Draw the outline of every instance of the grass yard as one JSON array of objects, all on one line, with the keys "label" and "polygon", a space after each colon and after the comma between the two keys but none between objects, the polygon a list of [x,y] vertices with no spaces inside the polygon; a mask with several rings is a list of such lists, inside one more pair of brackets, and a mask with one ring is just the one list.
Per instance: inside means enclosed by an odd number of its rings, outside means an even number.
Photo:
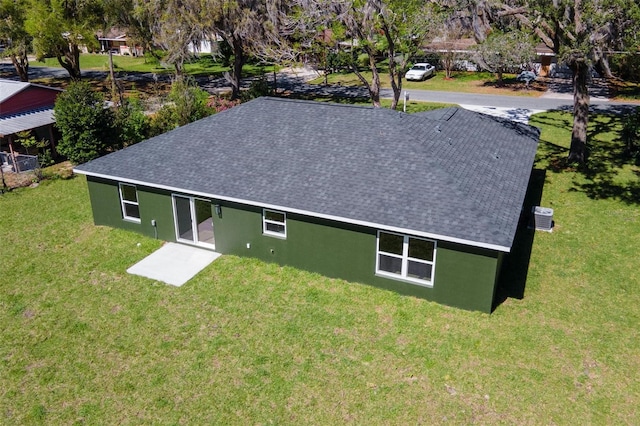
[{"label": "grass yard", "polygon": [[[114,68],[116,71],[129,72],[173,73],[175,71],[173,67],[158,62],[154,62],[144,57],[136,57],[124,55],[113,55]],[[202,75],[209,75],[222,76],[225,71],[229,71],[230,67],[226,67],[219,63],[213,61],[212,57],[204,55],[200,58],[184,65],[185,71],[187,74],[195,76]],[[81,54],[80,58],[81,70],[109,71],[109,56],[105,54]],[[247,64],[243,67],[244,77],[259,75],[273,70],[273,66],[264,66]],[[36,61],[29,62],[33,66],[44,66],[62,68],[56,58],[45,58],[42,62]]]},{"label": "grass yard", "polygon": [[[369,98],[351,98],[339,96],[319,96],[315,95],[311,96],[301,96],[293,95],[289,98],[311,100],[321,102],[327,102],[354,105],[368,106],[373,107]],[[406,103],[406,112],[410,114],[444,108],[458,106],[454,104],[432,102],[410,101]],[[379,100],[382,108],[390,108],[393,100],[384,98]],[[396,110],[399,111],[403,111],[403,100],[401,99],[398,104]]]},{"label": "grass yard", "polygon": [[[487,72],[454,72],[452,79],[446,79],[444,71],[440,70],[432,77],[420,82],[403,80],[402,88],[408,90],[413,89],[488,94],[538,97],[546,91],[546,84],[539,82],[533,82],[528,90],[524,83],[516,81],[515,75],[505,74],[504,79],[504,87],[498,87],[495,75]],[[330,84],[338,84],[346,86],[358,86],[363,85],[354,73],[341,72],[329,74],[326,81]],[[381,84],[383,88],[391,88],[388,75],[383,71],[380,75]],[[324,77],[312,80],[312,84],[324,84]],[[369,82],[371,79],[371,72],[362,72]]]},{"label": "grass yard", "polygon": [[161,243],[129,232],[93,226],[84,178],[52,180],[0,196],[0,424],[519,424],[637,424],[640,420],[640,331],[640,276],[636,257],[640,251],[639,168],[623,159],[616,120],[603,115],[591,120],[594,157],[609,163],[586,174],[560,167],[567,150],[571,116],[564,113],[544,113],[533,118],[543,130],[537,167],[546,172],[542,204],[556,209],[554,233],[535,233],[524,299],[508,299],[491,315],[464,311],[366,286],[248,259],[224,255],[183,287],[176,288],[127,274],[124,270],[159,247]]},{"label": "grass yard", "polygon": [[[149,62],[143,57],[137,57],[122,55],[113,55],[114,69],[119,70],[146,72],[156,72],[165,69],[157,64]],[[109,56],[105,54],[82,54],[80,57],[81,70],[93,70],[108,71],[109,67]],[[45,58],[41,61],[31,61],[29,65],[36,66],[43,66],[59,68],[61,67],[56,58]]]}]

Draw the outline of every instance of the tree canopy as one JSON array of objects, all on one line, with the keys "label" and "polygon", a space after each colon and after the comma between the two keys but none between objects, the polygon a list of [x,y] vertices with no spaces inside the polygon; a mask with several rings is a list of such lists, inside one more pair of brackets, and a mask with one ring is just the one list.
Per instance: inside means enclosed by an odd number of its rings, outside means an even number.
[{"label": "tree canopy", "polygon": [[638,16],[640,5],[634,0],[604,0],[597,2],[578,0],[543,0],[535,2],[514,1],[512,5],[503,4],[503,14],[516,16],[524,26],[530,29],[551,49],[558,55],[559,63],[564,63],[571,69],[574,92],[574,120],[568,162],[584,164],[588,159],[587,130],[589,111],[589,96],[587,86],[591,68],[595,68],[605,77],[612,77],[608,60],[608,51],[634,49],[640,44],[629,36],[640,30],[640,22],[629,17]]},{"label": "tree canopy", "polygon": [[478,45],[474,59],[484,68],[496,74],[498,81],[498,85],[503,85],[503,74],[509,70],[517,69],[523,65],[529,65],[534,60],[536,55],[532,37],[527,33],[517,30],[507,31],[509,32],[493,31],[483,42]]},{"label": "tree canopy", "polygon": [[23,0],[0,0],[0,40],[4,40],[7,44],[4,51],[0,52],[0,56],[10,57],[18,75],[21,81],[28,81],[28,71],[29,69],[28,54],[31,48],[31,37],[27,31],[25,26],[26,14],[26,2]]},{"label": "tree canopy", "polygon": [[26,27],[27,32],[33,37],[33,48],[38,59],[55,56],[62,67],[66,69],[72,79],[77,80],[81,78],[80,60],[80,46],[95,47],[97,43],[95,32],[103,26],[104,6],[103,2],[98,0],[69,1],[64,0],[30,0],[27,14]]}]

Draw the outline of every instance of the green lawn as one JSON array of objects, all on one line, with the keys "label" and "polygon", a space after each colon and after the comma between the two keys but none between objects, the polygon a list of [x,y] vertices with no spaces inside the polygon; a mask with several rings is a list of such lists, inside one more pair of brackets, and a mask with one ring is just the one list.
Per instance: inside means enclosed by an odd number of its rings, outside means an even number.
[{"label": "green lawn", "polygon": [[374,288],[249,259],[225,255],[180,289],[126,274],[125,269],[160,246],[159,242],[125,231],[93,226],[84,178],[53,180],[0,196],[0,340],[0,424],[490,424],[638,424],[640,400],[640,335],[640,276],[636,257],[640,251],[639,168],[626,161],[616,140],[619,122],[605,115],[592,119],[593,156],[611,166],[593,168],[587,175],[561,166],[566,153],[571,116],[562,112],[537,115],[533,123],[543,128],[537,168],[546,174],[541,204],[556,209],[554,233],[535,233],[523,300],[508,299],[491,315],[460,310]]},{"label": "green lawn", "polygon": [[[515,80],[515,75],[505,74],[503,78],[504,87],[498,87],[495,75],[487,72],[454,72],[452,78],[446,80],[444,71],[438,70],[434,76],[424,81],[407,81],[403,79],[402,88],[407,90],[414,89],[471,93],[502,94],[520,96],[540,96],[547,88],[539,82],[532,83],[530,89],[526,89],[524,84]],[[328,84],[338,84],[346,86],[363,85],[354,73],[340,72],[327,75]],[[380,74],[381,85],[385,88],[391,88],[388,76],[385,71]],[[324,84],[324,76],[311,81],[314,84]],[[363,76],[370,82],[372,72],[362,72]]]},{"label": "green lawn", "polygon": [[[131,72],[144,72],[167,73],[174,72],[174,68],[166,64],[152,61],[144,57],[135,57],[124,55],[113,55],[114,68],[116,71]],[[217,75],[221,76],[225,71],[229,71],[230,67],[226,67],[221,64],[212,60],[211,57],[203,56],[201,59],[185,64],[185,71],[191,75]],[[80,57],[81,70],[94,70],[109,71],[109,56],[104,54],[82,54]],[[246,64],[243,68],[246,77],[272,71],[274,66],[263,66],[250,64]],[[46,58],[43,62],[33,61],[29,65],[38,66],[61,67],[56,58]]]},{"label": "green lawn", "polygon": [[[372,106],[371,101],[367,98],[347,98],[339,96],[314,96],[289,96],[293,98],[311,100],[319,102],[326,102],[367,106]],[[423,112],[438,109],[458,106],[454,104],[430,102],[410,101],[406,105],[406,113],[412,113]],[[382,108],[390,108],[392,103],[392,99],[381,99],[380,102]],[[399,111],[403,111],[403,100],[401,99],[398,104],[396,110]]]}]

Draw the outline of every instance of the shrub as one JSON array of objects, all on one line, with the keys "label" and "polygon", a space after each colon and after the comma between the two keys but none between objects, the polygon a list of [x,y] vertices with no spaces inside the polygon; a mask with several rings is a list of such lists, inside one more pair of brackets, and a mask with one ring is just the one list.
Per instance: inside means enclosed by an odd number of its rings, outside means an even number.
[{"label": "shrub", "polygon": [[119,147],[123,147],[137,143],[148,137],[150,132],[150,118],[144,114],[144,110],[140,102],[134,99],[126,101],[115,110],[115,126],[119,134]]},{"label": "shrub", "polygon": [[193,79],[185,78],[180,78],[173,82],[167,101],[151,120],[150,136],[154,136],[166,132],[172,129],[200,119],[212,114],[215,111],[207,105],[209,96],[207,92],[199,88]]},{"label": "shrub", "polygon": [[248,101],[252,99],[264,96],[268,96],[272,94],[272,90],[271,86],[264,75],[262,75],[250,83],[250,87],[245,91],[241,92],[241,101],[244,102]]},{"label": "shrub", "polygon": [[118,144],[118,138],[113,138],[114,128],[114,119],[112,109],[106,108],[102,95],[93,91],[87,82],[73,82],[68,86],[67,90],[58,96],[54,108],[56,124],[62,135],[57,148],[59,153],[65,156],[72,162],[76,164],[89,161],[107,153],[110,149]]},{"label": "shrub", "polygon": [[240,104],[240,100],[238,99],[232,100],[225,98],[217,96],[210,97],[207,106],[215,110],[216,113],[232,108]]}]

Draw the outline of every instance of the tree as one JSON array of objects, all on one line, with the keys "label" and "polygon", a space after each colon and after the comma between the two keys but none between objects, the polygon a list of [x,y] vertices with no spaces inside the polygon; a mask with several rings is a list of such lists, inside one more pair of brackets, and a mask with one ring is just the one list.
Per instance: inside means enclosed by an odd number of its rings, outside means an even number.
[{"label": "tree", "polygon": [[118,145],[118,138],[113,125],[114,119],[112,109],[106,108],[102,95],[93,91],[88,83],[82,82],[72,82],[65,91],[58,96],[54,108],[54,113],[56,124],[62,135],[57,147],[58,152],[66,157],[72,162],[77,164],[89,161],[105,154]]},{"label": "tree", "polygon": [[280,0],[133,0],[135,7],[133,13],[151,23],[155,41],[167,52],[166,60],[175,66],[177,75],[182,74],[182,65],[192,54],[188,48],[190,42],[197,46],[202,40],[221,38],[231,51],[231,70],[224,75],[232,86],[232,95],[234,99],[239,97],[242,77],[242,69],[249,55],[261,52],[266,45],[263,41],[267,33],[276,31],[278,25],[271,21],[279,18],[281,9],[286,3]]},{"label": "tree", "polygon": [[518,68],[524,64],[528,64],[534,60],[536,55],[535,49],[530,35],[524,32],[516,30],[513,30],[505,33],[498,31],[492,32],[482,43],[478,45],[475,51],[475,60],[484,68],[496,74],[499,86],[503,86],[503,74],[506,70]]},{"label": "tree", "polygon": [[628,18],[638,15],[639,6],[635,0],[604,0],[597,2],[578,0],[545,0],[535,2],[515,1],[511,4],[502,4],[501,16],[514,16],[525,26],[532,29],[541,40],[558,55],[560,61],[565,63],[572,71],[572,82],[574,90],[574,120],[568,162],[584,165],[588,158],[587,131],[589,113],[589,97],[587,85],[592,67],[600,69],[605,77],[610,76],[606,51],[613,49],[624,50],[630,48],[629,35],[638,32],[640,21]]},{"label": "tree", "polygon": [[[264,53],[264,48],[270,43],[265,43],[265,39],[278,40],[274,35],[280,29],[279,20],[286,5],[286,1],[276,0],[201,0],[202,7],[199,19],[204,33],[217,35],[224,40],[232,50],[232,64],[230,72],[225,73],[225,77],[230,83],[232,87],[232,99],[239,98],[242,73],[242,68],[251,53]],[[273,56],[280,55],[274,51]]]},{"label": "tree", "polygon": [[156,0],[144,1],[136,0],[136,7],[134,13],[139,16],[150,25],[155,43],[163,48],[166,53],[164,60],[175,67],[176,75],[180,77],[183,73],[184,64],[194,55],[189,51],[189,43],[197,45],[204,36],[202,27],[199,21],[200,5],[198,0]]},{"label": "tree", "polygon": [[10,58],[21,81],[26,82],[28,79],[29,64],[27,55],[31,47],[31,37],[27,32],[25,26],[25,15],[26,5],[23,0],[0,0],[0,40],[4,40],[7,44],[4,51],[0,52],[0,56],[6,57]]},{"label": "tree", "polygon": [[460,51],[459,42],[465,33],[465,31],[459,22],[448,20],[441,28],[437,40],[437,44],[441,53],[440,57],[445,73],[445,79],[452,79],[453,71],[460,56]]},{"label": "tree", "polygon": [[53,164],[53,154],[49,148],[50,142],[45,139],[38,140],[30,130],[29,130],[16,133],[16,141],[25,148],[28,155],[36,155],[38,158],[38,169],[35,174],[40,174],[39,168],[49,166]]},{"label": "tree", "polygon": [[27,14],[26,29],[33,38],[33,45],[37,58],[55,57],[63,68],[67,71],[73,80],[79,80],[81,76],[80,61],[80,46],[84,45],[89,48],[97,47],[97,40],[94,32],[103,25],[103,1],[95,0],[72,1],[64,0],[32,0]]},{"label": "tree", "polygon": [[357,41],[357,45],[366,55],[366,61],[369,69],[372,75],[370,83],[360,71],[358,62],[350,62],[352,70],[367,89],[374,107],[380,107],[380,91],[381,85],[377,57],[382,54],[382,47],[380,43],[378,20],[377,19],[382,10],[382,4],[380,0],[343,0],[335,3],[338,21],[344,25],[346,36]]},{"label": "tree", "polygon": [[432,35],[440,22],[441,16],[437,13],[433,4],[421,1],[411,0],[388,0],[386,7],[382,8],[378,16],[380,29],[384,37],[384,46],[388,63],[388,72],[394,96],[392,102],[391,109],[396,109],[402,92],[402,79],[410,61],[417,55],[426,39]]},{"label": "tree", "polygon": [[208,106],[209,93],[199,88],[194,80],[184,77],[174,79],[166,104],[157,113],[152,120],[150,134],[155,135],[161,134],[178,127],[200,119],[212,114],[214,110]]},{"label": "tree", "polygon": [[374,108],[380,106],[380,91],[381,85],[379,63],[382,58],[387,58],[390,81],[394,92],[392,108],[396,107],[401,93],[402,77],[410,58],[417,52],[429,26],[425,17],[430,5],[426,3],[412,0],[297,0],[298,14],[297,34],[306,32],[305,38],[312,41],[329,29],[337,40],[352,40],[352,48],[364,53],[364,61],[371,74],[371,81],[367,79],[360,69],[360,61],[355,59],[355,55],[345,57],[350,68],[367,89]]},{"label": "tree", "polygon": [[148,1],[128,0],[104,0],[105,15],[108,27],[116,27],[126,29],[127,37],[131,42],[142,46],[145,52],[154,53],[154,32],[157,28],[156,19],[152,9],[148,6],[154,4]]}]

